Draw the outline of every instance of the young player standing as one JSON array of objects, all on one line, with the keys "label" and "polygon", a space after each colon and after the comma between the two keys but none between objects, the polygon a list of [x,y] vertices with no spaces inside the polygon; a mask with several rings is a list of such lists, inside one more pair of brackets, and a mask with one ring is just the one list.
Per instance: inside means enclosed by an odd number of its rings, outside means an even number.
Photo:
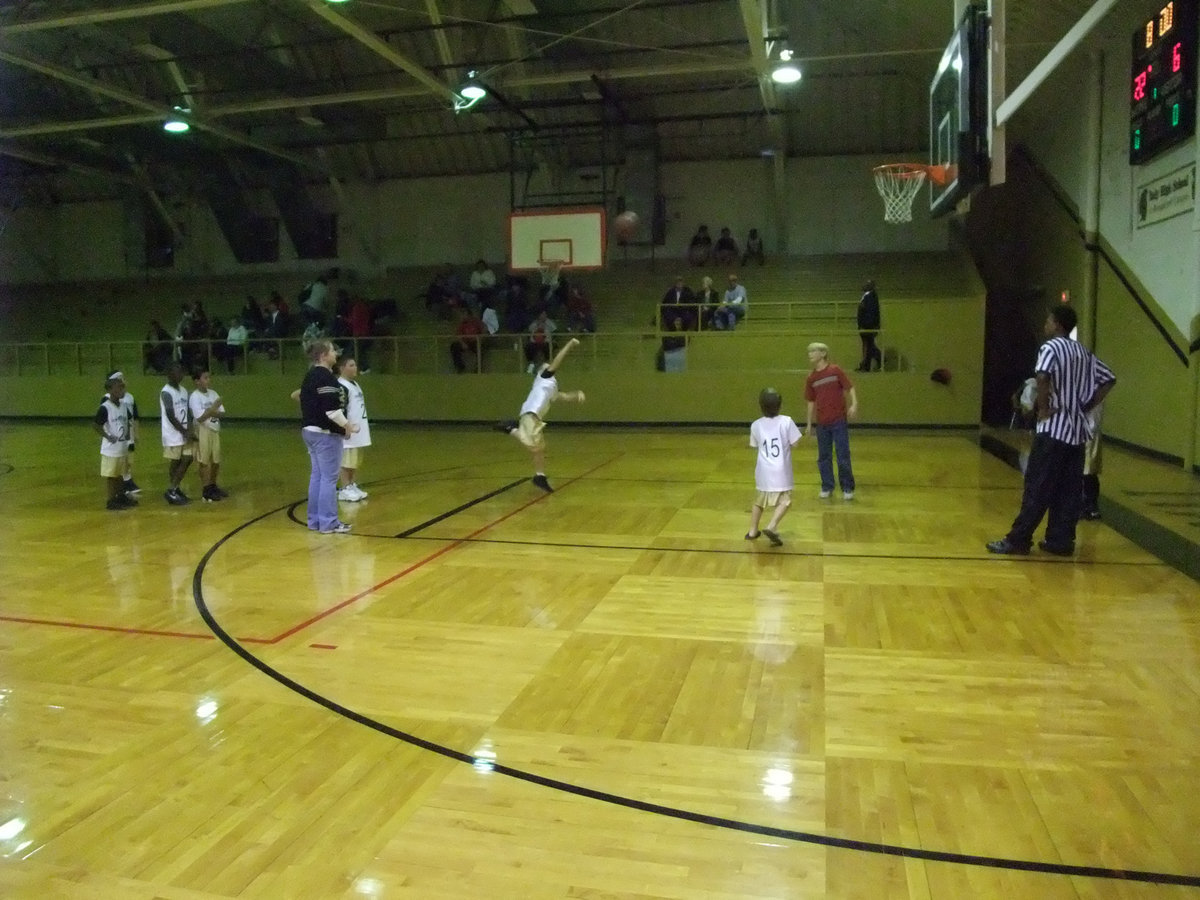
[{"label": "young player standing", "polygon": [[370,431],[363,390],[357,381],[359,371],[356,360],[351,356],[345,356],[338,364],[339,382],[346,391],[346,418],[349,423],[359,426],[357,432],[351,433],[344,439],[340,473],[343,487],[338,491],[338,499],[342,501],[355,502],[368,498],[368,493],[358,486],[356,480],[357,470],[361,466],[363,449],[371,445]]},{"label": "young player standing", "polygon": [[217,482],[221,460],[220,420],[226,413],[221,397],[211,388],[211,376],[209,370],[203,370],[194,377],[196,388],[189,397],[189,409],[196,433],[195,457],[198,465],[202,486],[202,498],[209,503],[227,498],[228,493],[221,489]]},{"label": "young player standing", "polygon": [[782,542],[777,533],[777,528],[790,507],[792,489],[794,485],[791,448],[803,437],[793,418],[780,413],[782,396],[773,388],[766,388],[760,393],[759,404],[762,416],[751,424],[749,445],[758,450],[755,471],[756,497],[751,513],[747,541],[759,538],[759,522],[765,508],[773,509],[769,525],[761,530],[773,546],[781,546]]},{"label": "young player standing", "polygon": [[161,432],[164,458],[168,461],[168,475],[169,485],[164,497],[170,505],[184,505],[190,503],[190,499],[182,492],[180,485],[193,457],[194,449],[194,435],[189,423],[189,399],[187,390],[181,386],[183,368],[179,362],[173,362],[168,368],[167,381],[160,393]]},{"label": "young player standing", "polygon": [[123,476],[126,466],[130,432],[128,408],[121,402],[126,393],[122,374],[118,372],[109,376],[105,383],[106,394],[93,418],[93,428],[101,437],[101,476],[106,482],[107,499],[106,506],[107,510],[120,510],[133,507],[138,504],[123,488]]}]

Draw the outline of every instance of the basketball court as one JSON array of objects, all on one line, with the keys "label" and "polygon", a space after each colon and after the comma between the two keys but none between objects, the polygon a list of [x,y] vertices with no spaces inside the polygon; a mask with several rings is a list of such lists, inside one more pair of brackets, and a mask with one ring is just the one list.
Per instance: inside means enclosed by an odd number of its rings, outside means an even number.
[{"label": "basketball court", "polygon": [[[73,425],[4,425],[0,502],[10,537],[2,554],[6,792],[2,823],[0,888],[6,896],[280,896],[1081,897],[1186,897],[1200,887],[1196,658],[1200,635],[1194,583],[1098,522],[1081,524],[1079,559],[988,557],[982,543],[1004,530],[1019,502],[1020,476],[965,435],[856,431],[852,440],[859,490],[853,502],[816,500],[815,444],[796,447],[797,501],[781,529],[782,549],[744,540],[754,465],[742,431],[549,427],[549,496],[528,485],[528,453],[504,436],[465,427],[427,429],[378,425],[360,479],[370,499],[341,507],[354,534],[315,536],[303,527],[307,459],[293,427],[231,422],[225,438],[228,501],[171,508],[147,488],[137,510],[105,512],[91,446]],[[162,481],[155,453],[143,455],[135,473],[146,487]]]}]

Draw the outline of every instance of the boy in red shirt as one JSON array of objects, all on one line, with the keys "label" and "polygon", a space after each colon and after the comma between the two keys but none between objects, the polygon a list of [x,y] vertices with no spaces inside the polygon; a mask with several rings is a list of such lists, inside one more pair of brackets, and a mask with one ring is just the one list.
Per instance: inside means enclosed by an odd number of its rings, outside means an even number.
[{"label": "boy in red shirt", "polygon": [[818,466],[821,482],[820,499],[829,498],[834,491],[833,455],[836,451],[838,478],[845,500],[853,500],[855,488],[848,438],[848,419],[857,416],[857,400],[854,386],[842,369],[828,360],[828,347],[824,343],[814,342],[807,347],[809,361],[814,368],[806,380],[807,420],[805,431],[812,433],[815,410],[818,451]]}]

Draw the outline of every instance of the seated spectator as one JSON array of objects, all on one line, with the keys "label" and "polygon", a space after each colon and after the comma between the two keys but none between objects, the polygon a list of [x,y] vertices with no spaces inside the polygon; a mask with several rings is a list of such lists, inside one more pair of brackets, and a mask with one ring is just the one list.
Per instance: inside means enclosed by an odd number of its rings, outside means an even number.
[{"label": "seated spectator", "polygon": [[744,267],[750,259],[754,259],[761,265],[765,265],[765,259],[763,247],[763,241],[756,228],[751,228],[747,237],[744,250],[741,259],[741,265]]},{"label": "seated spectator", "polygon": [[714,245],[712,257],[714,262],[718,265],[732,265],[738,258],[738,247],[730,232],[729,227],[721,228],[721,232]]},{"label": "seated spectator", "polygon": [[300,311],[306,323],[314,324],[323,329],[327,320],[329,299],[328,276],[323,274],[305,287],[298,296]]},{"label": "seated spectator", "polygon": [[248,294],[239,315],[241,323],[252,335],[256,335],[264,329],[264,314],[255,297]]},{"label": "seated spectator", "polygon": [[714,328],[714,315],[720,303],[720,298],[716,290],[713,286],[712,277],[704,276],[702,280],[702,287],[695,297],[697,314],[696,325],[697,330]]},{"label": "seated spectator", "polygon": [[288,333],[288,322],[276,299],[277,295],[273,294],[271,299],[267,303],[263,336],[265,340],[259,343],[259,348],[265,351],[271,359],[277,359],[279,355],[279,346],[278,341],[286,337]]},{"label": "seated spectator", "polygon": [[673,284],[664,294],[660,303],[658,325],[664,328],[677,316],[682,318],[686,329],[693,318],[695,297],[691,289],[686,286],[682,275],[677,275]]},{"label": "seated spectator", "polygon": [[454,312],[457,322],[455,332],[455,337],[450,346],[450,352],[456,372],[461,374],[467,371],[478,372],[481,364],[481,344],[479,337],[485,333],[485,327],[481,319],[464,307],[459,307]]},{"label": "seated spectator", "polygon": [[482,309],[484,301],[492,299],[496,289],[496,275],[485,260],[478,259],[469,277],[468,285],[469,293],[474,297],[474,309]]},{"label": "seated spectator", "polygon": [[368,359],[373,329],[373,314],[370,306],[360,294],[355,294],[350,302],[347,319],[349,328],[349,335],[353,340],[353,350],[360,374],[370,374],[370,369]]},{"label": "seated spectator", "polygon": [[226,350],[225,359],[229,373],[233,374],[237,360],[243,358],[249,342],[250,333],[243,319],[235,318],[228,330],[226,337]]},{"label": "seated spectator", "polygon": [[460,292],[458,288],[457,281],[452,265],[447,263],[438,270],[424,293],[426,308],[434,313],[440,318],[449,318],[453,308],[461,302]]},{"label": "seated spectator", "polygon": [[578,333],[595,333],[595,319],[592,306],[580,287],[571,287],[567,305],[567,331]]},{"label": "seated spectator", "polygon": [[569,286],[566,276],[558,266],[546,266],[541,273],[541,292],[539,298],[539,308],[544,309],[553,314],[561,312],[565,307],[569,298]]},{"label": "seated spectator", "polygon": [[529,307],[527,288],[527,283],[524,279],[514,278],[509,281],[508,292],[508,298],[504,320],[504,329],[506,333],[518,334],[526,331],[532,318],[532,312]]},{"label": "seated spectator", "polygon": [[557,329],[554,321],[548,318],[547,313],[543,308],[528,329],[530,337],[525,346],[525,356],[527,360],[527,373],[531,374],[536,371],[539,365],[548,361],[550,357],[550,348],[552,341],[552,336]]},{"label": "seated spectator", "polygon": [[746,315],[748,298],[745,287],[739,283],[737,275],[732,273],[728,276],[729,286],[725,293],[721,303],[713,315],[713,326],[719,330],[733,330],[738,322]]},{"label": "seated spectator", "polygon": [[500,328],[499,318],[494,305],[494,295],[482,301],[482,309],[481,320],[488,336],[494,336],[499,332]]},{"label": "seated spectator", "polygon": [[173,357],[172,337],[161,325],[158,320],[151,320],[143,347],[144,371],[164,374]]},{"label": "seated spectator", "polygon": [[336,340],[340,341],[350,336],[351,332],[349,319],[350,311],[350,300],[348,292],[339,289],[335,305],[333,317],[328,328],[324,330],[325,335]]},{"label": "seated spectator", "polygon": [[271,298],[275,303],[282,322],[283,335],[289,334],[291,331],[292,318],[289,304],[287,302],[278,291],[272,291]]},{"label": "seated spectator", "polygon": [[686,364],[686,338],[683,334],[687,329],[684,319],[676,314],[669,322],[664,322],[663,328],[664,334],[661,340],[661,345],[658,357],[658,370],[665,372],[681,372],[685,370]]},{"label": "seated spectator", "polygon": [[707,225],[701,224],[690,242],[688,250],[688,262],[694,266],[702,266],[707,264],[711,256],[713,242],[708,230]]}]

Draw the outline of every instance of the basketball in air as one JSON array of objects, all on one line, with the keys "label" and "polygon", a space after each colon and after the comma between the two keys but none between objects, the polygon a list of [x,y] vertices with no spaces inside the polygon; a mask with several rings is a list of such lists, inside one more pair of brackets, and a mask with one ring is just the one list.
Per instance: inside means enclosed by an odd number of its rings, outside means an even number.
[{"label": "basketball in air", "polygon": [[614,221],[614,228],[617,238],[622,241],[627,241],[632,239],[637,229],[639,222],[639,216],[633,211],[627,210],[617,215]]}]

